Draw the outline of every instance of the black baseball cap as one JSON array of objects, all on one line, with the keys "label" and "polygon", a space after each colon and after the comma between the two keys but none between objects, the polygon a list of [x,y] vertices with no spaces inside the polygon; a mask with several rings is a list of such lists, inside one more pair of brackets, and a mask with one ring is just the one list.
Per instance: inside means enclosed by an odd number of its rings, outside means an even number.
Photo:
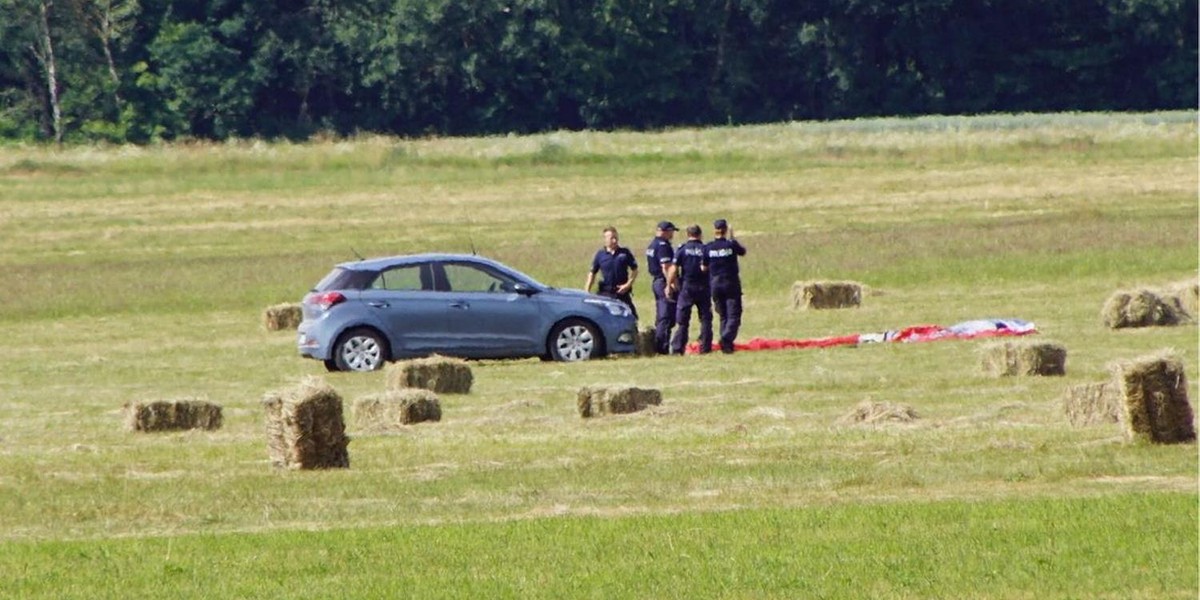
[{"label": "black baseball cap", "polygon": [[699,225],[692,225],[687,228],[687,234],[690,236],[698,236],[702,233],[701,229]]},{"label": "black baseball cap", "polygon": [[660,221],[657,226],[657,229],[664,231],[672,230],[673,231],[677,231],[678,229],[672,222],[668,221]]},{"label": "black baseball cap", "polygon": [[714,229],[718,230],[722,230],[727,229],[728,225],[726,219],[716,219],[713,224]]}]

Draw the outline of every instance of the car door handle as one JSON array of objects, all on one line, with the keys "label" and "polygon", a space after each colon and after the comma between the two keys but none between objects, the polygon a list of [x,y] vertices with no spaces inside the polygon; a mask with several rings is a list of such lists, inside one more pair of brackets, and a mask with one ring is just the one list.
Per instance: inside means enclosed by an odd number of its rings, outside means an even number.
[{"label": "car door handle", "polygon": [[390,306],[388,302],[374,301],[370,301],[366,303],[371,307],[380,308],[387,308]]},{"label": "car door handle", "polygon": [[469,309],[470,306],[468,302],[462,301],[454,301],[449,304],[450,308],[464,309]]}]

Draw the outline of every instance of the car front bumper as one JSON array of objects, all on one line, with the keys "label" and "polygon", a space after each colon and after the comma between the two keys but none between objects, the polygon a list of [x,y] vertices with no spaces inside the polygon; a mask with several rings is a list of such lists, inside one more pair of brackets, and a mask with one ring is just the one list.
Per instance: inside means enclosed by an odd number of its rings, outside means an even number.
[{"label": "car front bumper", "polygon": [[632,353],[636,350],[637,330],[636,321],[630,322],[624,319],[612,318],[610,322],[601,324],[605,337],[606,350],[608,354],[625,354]]}]

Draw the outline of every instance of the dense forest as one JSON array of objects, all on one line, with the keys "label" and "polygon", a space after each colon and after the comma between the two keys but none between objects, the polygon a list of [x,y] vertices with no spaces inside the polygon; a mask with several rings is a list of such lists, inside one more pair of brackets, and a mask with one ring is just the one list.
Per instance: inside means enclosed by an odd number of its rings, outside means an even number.
[{"label": "dense forest", "polygon": [[1197,0],[572,0],[0,0],[0,139],[21,140],[143,142],[188,138],[285,137],[372,132],[406,135],[521,133],[560,129],[635,129],[790,120],[821,120],[869,116],[1077,110],[1134,111],[1196,107],[1197,97]]}]

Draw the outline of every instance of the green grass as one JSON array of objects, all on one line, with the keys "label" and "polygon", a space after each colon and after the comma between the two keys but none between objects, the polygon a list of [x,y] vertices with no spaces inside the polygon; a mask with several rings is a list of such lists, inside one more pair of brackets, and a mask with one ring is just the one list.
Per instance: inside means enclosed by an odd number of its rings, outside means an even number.
[{"label": "green grass", "polygon": [[[497,523],[117,539],[100,542],[13,543],[0,558],[0,566],[10,576],[4,591],[16,597],[91,598],[163,597],[184,598],[269,598],[309,596],[315,591],[341,596],[439,598],[689,597],[780,598],[946,598],[983,597],[1190,598],[1198,580],[1192,559],[1198,551],[1195,537],[1179,537],[1180,529],[1194,526],[1198,514],[1194,496],[1186,494],[1127,494],[1072,498],[1037,497],[996,501],[879,503],[614,518],[549,516]],[[217,574],[247,571],[255,577],[222,577]]]},{"label": "green grass", "polygon": [[[1071,428],[1059,408],[1065,387],[1105,379],[1110,362],[1173,347],[1186,364],[1196,398],[1196,326],[1112,331],[1098,317],[1105,299],[1118,289],[1195,279],[1200,255],[1196,115],[1188,112],[1147,115],[1025,115],[777,125],[652,133],[555,133],[529,137],[405,140],[377,138],[299,144],[248,142],[133,148],[0,147],[0,545],[0,597],[285,597],[327,590],[340,596],[549,597],[1196,597],[1197,446],[1150,446],[1125,443],[1118,426]],[[261,310],[272,303],[296,300],[336,262],[363,255],[478,249],[555,286],[580,287],[604,225],[618,226],[627,245],[640,251],[660,219],[706,225],[727,217],[751,253],[742,261],[747,295],[742,337],[814,337],[995,317],[1025,318],[1069,350],[1065,377],[996,379],[982,375],[975,341],[562,364],[521,361],[476,361],[471,395],[442,397],[444,420],[385,435],[350,430],[351,470],[281,474],[267,464],[260,397],[324,368],[296,356],[291,333],[262,331]],[[226,423],[220,431],[136,435],[120,429],[123,403],[201,395],[224,406]],[[579,386],[624,382],[663,389],[664,406],[639,415],[583,421],[574,410]],[[861,309],[799,312],[790,308],[791,285],[805,279],[851,279],[870,286]],[[849,426],[839,419],[861,400],[908,403],[922,417],[911,425]],[[383,389],[382,373],[327,376],[346,401]],[[644,279],[634,294],[644,317],[654,310]]]}]

